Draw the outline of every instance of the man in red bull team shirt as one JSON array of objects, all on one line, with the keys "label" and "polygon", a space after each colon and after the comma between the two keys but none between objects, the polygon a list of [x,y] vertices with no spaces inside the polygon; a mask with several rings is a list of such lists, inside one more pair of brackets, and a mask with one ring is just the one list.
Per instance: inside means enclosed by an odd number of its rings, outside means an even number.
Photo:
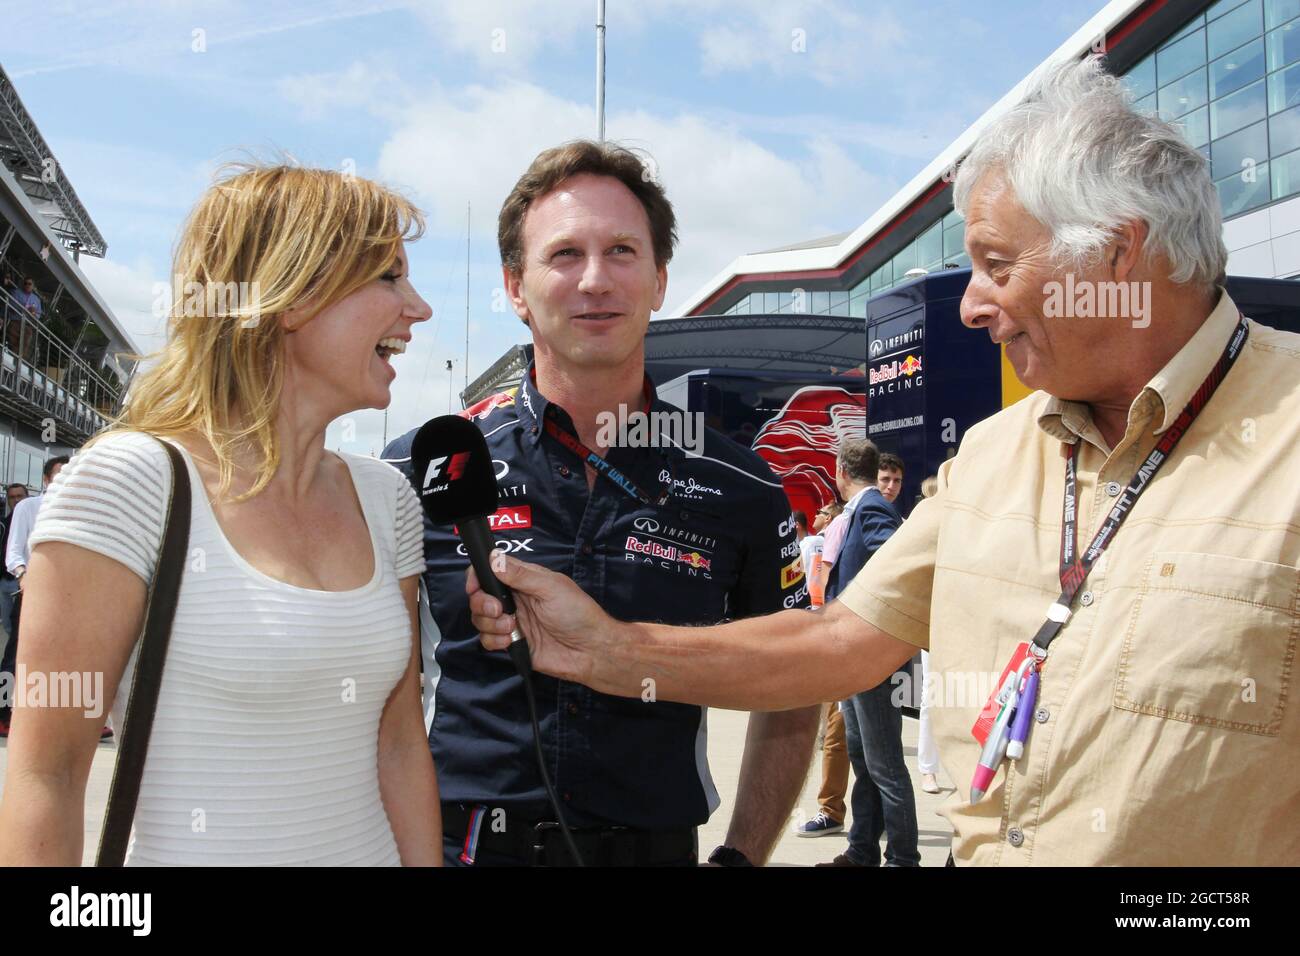
[{"label": "man in red bull team shirt", "polygon": [[[685,414],[660,401],[644,371],[644,339],[651,314],[662,305],[675,236],[673,207],[637,155],[609,144],[580,141],[542,152],[518,182],[501,210],[498,234],[506,293],[533,336],[534,361],[516,390],[484,400],[466,412],[482,430],[495,463],[501,508],[491,522],[498,550],[526,557],[564,575],[621,618],[700,625],[809,604],[790,507],[781,484],[758,455],[703,427],[701,447],[681,448],[667,429],[640,439],[604,433],[607,422],[664,422]],[[422,619],[427,725],[441,790],[446,862],[450,865],[552,865],[569,863],[536,765],[523,687],[508,659],[483,652],[470,618],[463,582],[468,559],[452,528],[425,526],[427,612]],[[581,684],[536,674],[542,745],[581,854],[588,864],[690,865],[699,861],[696,830],[721,803],[707,765],[707,710],[659,700],[651,680],[634,701],[603,694]],[[817,706],[752,715],[727,842],[710,859],[724,865],[762,864],[787,821],[808,769],[819,714]],[[383,456],[409,472],[411,433],[390,444]]]}]

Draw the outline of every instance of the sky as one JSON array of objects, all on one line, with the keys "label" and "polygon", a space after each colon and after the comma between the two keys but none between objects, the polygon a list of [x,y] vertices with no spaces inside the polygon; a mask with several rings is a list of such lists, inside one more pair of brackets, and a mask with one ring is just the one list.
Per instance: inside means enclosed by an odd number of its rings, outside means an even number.
[{"label": "sky", "polygon": [[[470,381],[528,333],[505,301],[494,231],[501,202],[534,156],[549,145],[595,134],[595,0],[100,0],[3,0],[0,61],[109,247],[104,260],[82,256],[82,268],[143,351],[159,347],[164,323],[154,314],[155,287],[169,281],[171,251],[185,216],[223,162],[253,158],[348,170],[401,190],[427,213],[429,231],[411,250],[412,281],[434,312],[394,364],[398,374],[389,411],[361,410],[331,425],[325,444],[364,454],[449,408],[450,394],[464,387],[467,311]],[[606,0],[606,137],[648,153],[677,213],[680,238],[660,319],[678,316],[681,304],[739,255],[854,229],[1103,6],[1100,0]]]}]

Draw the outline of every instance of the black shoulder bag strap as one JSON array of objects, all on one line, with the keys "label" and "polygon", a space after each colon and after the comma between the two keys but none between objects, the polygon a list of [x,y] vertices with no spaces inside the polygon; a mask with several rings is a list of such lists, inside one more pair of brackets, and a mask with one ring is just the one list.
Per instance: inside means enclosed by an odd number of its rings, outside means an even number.
[{"label": "black shoulder bag strap", "polygon": [[179,451],[165,440],[163,446],[170,460],[172,480],[158,563],[149,591],[144,625],[123,727],[120,731],[118,752],[96,864],[99,868],[123,866],[135,814],[141,783],[182,576],[186,561],[190,529],[191,491],[187,466]]}]

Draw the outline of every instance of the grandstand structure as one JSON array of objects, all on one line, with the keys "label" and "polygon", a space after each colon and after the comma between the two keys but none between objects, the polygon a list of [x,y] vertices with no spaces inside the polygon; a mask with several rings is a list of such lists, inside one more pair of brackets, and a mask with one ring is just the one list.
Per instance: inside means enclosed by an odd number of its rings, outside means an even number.
[{"label": "grandstand structure", "polygon": [[5,71],[0,67],[0,452],[0,479],[40,488],[42,463],[50,456],[71,452],[107,423],[118,410],[133,370],[137,346],[79,267],[81,255],[103,258],[108,246]]}]

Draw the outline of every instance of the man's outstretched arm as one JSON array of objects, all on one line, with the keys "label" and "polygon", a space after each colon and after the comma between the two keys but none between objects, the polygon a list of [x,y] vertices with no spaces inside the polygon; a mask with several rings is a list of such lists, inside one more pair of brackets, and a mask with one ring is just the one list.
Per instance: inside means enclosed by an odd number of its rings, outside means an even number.
[{"label": "man's outstretched arm", "polygon": [[499,602],[481,590],[471,568],[467,582],[473,620],[486,649],[503,651],[516,624],[528,639],[535,668],[606,693],[634,698],[650,690],[659,699],[744,711],[786,710],[845,698],[879,684],[916,653],[916,647],[895,638],[864,621],[837,601],[818,613],[795,609],[711,627],[686,627],[614,621],[566,576],[494,552],[492,562],[499,579],[514,592],[518,615],[502,615]]}]

